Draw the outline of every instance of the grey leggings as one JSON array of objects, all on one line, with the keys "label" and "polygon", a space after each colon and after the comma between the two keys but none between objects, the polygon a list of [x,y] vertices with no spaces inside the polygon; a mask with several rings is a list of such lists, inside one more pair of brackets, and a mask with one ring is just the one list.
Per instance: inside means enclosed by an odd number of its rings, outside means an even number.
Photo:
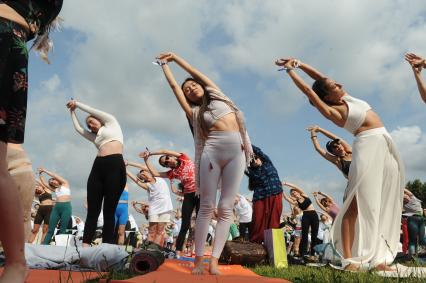
[{"label": "grey leggings", "polygon": [[201,158],[200,163],[200,209],[196,220],[195,235],[195,248],[196,256],[203,256],[209,226],[216,204],[217,189],[221,189],[220,199],[217,207],[218,211],[218,216],[212,254],[215,258],[219,258],[229,233],[230,224],[233,222],[233,214],[234,200],[239,188],[245,168],[245,157],[239,132],[232,132],[212,131],[207,138]]}]

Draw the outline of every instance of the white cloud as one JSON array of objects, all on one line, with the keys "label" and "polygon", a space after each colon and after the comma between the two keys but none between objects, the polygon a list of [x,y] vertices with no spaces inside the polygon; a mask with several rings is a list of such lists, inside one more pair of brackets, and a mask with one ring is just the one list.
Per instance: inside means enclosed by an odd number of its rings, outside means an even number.
[{"label": "white cloud", "polygon": [[411,126],[409,127],[402,127],[392,131],[391,133],[392,137],[397,145],[397,147],[405,164],[406,170],[406,180],[408,181],[417,178],[425,178],[426,167],[424,155],[426,151],[426,135],[424,134],[419,126]]}]

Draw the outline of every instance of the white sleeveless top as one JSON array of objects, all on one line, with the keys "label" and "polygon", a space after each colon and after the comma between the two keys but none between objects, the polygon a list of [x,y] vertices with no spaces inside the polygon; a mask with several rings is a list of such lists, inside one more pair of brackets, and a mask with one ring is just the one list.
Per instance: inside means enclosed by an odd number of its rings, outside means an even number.
[{"label": "white sleeveless top", "polygon": [[66,196],[70,196],[71,194],[71,193],[70,189],[64,186],[61,186],[55,190],[56,197]]},{"label": "white sleeveless top", "polygon": [[350,133],[354,134],[362,125],[364,121],[366,116],[366,112],[371,109],[371,106],[366,102],[348,95],[344,95],[342,98],[346,103],[348,107],[348,114],[347,119],[344,126],[344,129],[348,130]]}]

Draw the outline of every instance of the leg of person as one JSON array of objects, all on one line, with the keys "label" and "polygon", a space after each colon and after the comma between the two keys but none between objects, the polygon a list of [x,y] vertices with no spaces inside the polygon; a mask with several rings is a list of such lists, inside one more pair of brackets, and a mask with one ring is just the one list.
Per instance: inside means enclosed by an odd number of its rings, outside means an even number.
[{"label": "leg of person", "polygon": [[43,242],[44,245],[49,245],[54,233],[56,227],[59,222],[60,219],[59,214],[59,208],[57,208],[58,202],[53,208],[50,216],[48,232]]},{"label": "leg of person", "polygon": [[341,226],[342,228],[342,236],[343,254],[344,258],[352,258],[352,247],[354,242],[355,232],[355,224],[357,217],[358,213],[356,196],[352,200],[350,205],[343,217]]},{"label": "leg of person", "polygon": [[181,228],[178,235],[176,242],[176,251],[178,256],[180,256],[185,238],[188,231],[190,227],[192,214],[195,204],[195,199],[193,195],[195,195],[195,193],[189,193],[191,194],[186,194],[184,195],[184,199],[182,205],[182,218]]},{"label": "leg of person", "polygon": [[67,231],[68,225],[71,219],[72,213],[72,211],[71,202],[64,202],[62,203],[61,204],[61,210],[60,217],[61,221],[59,234],[65,234]]},{"label": "leg of person", "polygon": [[123,159],[121,155],[115,155],[111,156],[107,156],[109,160],[105,165],[104,170],[105,175],[104,176],[104,204],[103,209],[104,221],[102,241],[104,243],[109,243],[113,244],[114,240],[113,235],[115,223],[114,224],[115,216],[115,211],[117,207],[120,197],[125,187],[126,183],[126,170],[125,165]]},{"label": "leg of person", "polygon": [[116,244],[120,245],[123,245],[125,241],[125,225],[119,225],[118,228],[118,243]]},{"label": "leg of person", "polygon": [[283,205],[282,202],[282,193],[279,193],[279,194],[272,196],[268,198],[270,213],[269,211],[270,219],[268,229],[272,229],[279,228],[281,223],[281,217]]},{"label": "leg of person", "polygon": [[164,239],[165,229],[166,223],[164,222],[159,222],[156,227],[156,238],[154,242],[158,244],[159,246],[163,247],[164,245]]},{"label": "leg of person", "polygon": [[265,212],[267,199],[260,199],[262,200],[257,200],[253,202],[253,209],[251,227],[250,242],[258,243],[262,243],[264,239],[264,230],[269,228],[266,225],[269,220],[265,217]]},{"label": "leg of person", "polygon": [[149,222],[148,232],[148,236],[147,238],[148,242],[154,242],[156,238],[156,234],[157,228],[158,223],[156,222]]},{"label": "leg of person", "polygon": [[299,249],[301,241],[301,236],[295,236],[294,243],[293,242],[294,249],[293,247],[294,251],[294,255],[296,256],[300,256],[300,249]]},{"label": "leg of person", "polygon": [[[0,141],[0,189],[2,196],[0,199],[0,227],[2,227],[0,234],[0,238],[5,254],[6,262],[4,272],[0,278],[0,282],[24,282],[24,275],[27,271],[26,263],[24,253],[24,244],[25,240],[24,235],[24,229],[23,225],[17,225],[17,219],[23,219],[23,212],[16,186],[8,172],[6,161],[6,152],[7,148],[6,143]],[[4,231],[5,227],[7,227],[7,231]]]},{"label": "leg of person", "polygon": [[[205,146],[200,163],[200,185],[199,189],[200,193],[200,208],[196,219],[195,240],[195,251],[196,255],[194,265],[192,272],[193,275],[203,274],[203,264],[205,241],[208,233],[208,229],[216,203],[216,199],[217,191],[221,169],[219,165],[210,160],[209,155],[205,152],[208,150]],[[216,231],[216,237],[218,236],[217,229]],[[227,236],[228,231],[226,231]]]},{"label": "leg of person", "polygon": [[47,205],[45,206],[40,206],[39,210],[42,209],[43,211],[43,219],[42,236],[40,242],[41,243],[43,243],[48,231],[49,224],[50,220],[51,213],[52,211],[54,206],[52,205]]},{"label": "leg of person", "polygon": [[220,274],[218,267],[218,261],[224,247],[230,226],[233,221],[233,213],[234,201],[239,189],[242,178],[244,174],[245,162],[245,157],[243,152],[240,147],[233,150],[236,152],[233,157],[222,169],[222,187],[218,204],[218,219],[216,227],[216,235],[212,251],[210,266],[209,270],[211,274]]},{"label": "leg of person", "polygon": [[418,232],[419,230],[418,237],[419,245],[426,246],[425,235],[425,219],[422,217],[418,217]]},{"label": "leg of person", "polygon": [[34,224],[33,229],[32,228],[31,233],[28,240],[28,243],[33,243],[40,228],[40,224]]},{"label": "leg of person", "polygon": [[307,253],[308,244],[309,226],[309,217],[305,214],[307,213],[303,212],[302,221],[301,219],[302,229],[302,233],[301,240],[299,248],[300,254],[301,256],[305,256]]},{"label": "leg of person", "polygon": [[102,208],[103,194],[102,182],[101,182],[98,162],[98,158],[96,158],[89,176],[87,184],[87,213],[83,235],[83,246],[90,246],[93,240],[97,226],[98,218]]},{"label": "leg of person", "polygon": [[0,39],[1,43],[0,48],[0,123],[0,191],[1,193],[0,204],[0,238],[5,254],[6,261],[3,273],[0,279],[1,283],[5,282],[9,283],[24,282],[27,274],[27,270],[24,252],[24,229],[23,225],[16,225],[16,221],[23,219],[23,211],[16,185],[8,172],[8,168],[6,160],[7,148],[7,143],[9,142],[22,144],[24,140],[25,121],[27,100],[27,85],[28,81],[27,76],[28,52],[26,46],[25,31],[16,24],[10,21],[2,19],[0,23]]},{"label": "leg of person", "polygon": [[310,212],[309,218],[310,216],[311,235],[311,255],[313,256],[315,255],[315,251],[314,248],[318,243],[318,239],[317,239],[319,227],[319,221],[317,213],[315,211],[311,213]]},{"label": "leg of person", "polygon": [[[33,243],[39,231],[40,226],[43,222],[43,217],[42,213],[43,209],[39,209],[43,206],[40,206],[38,210],[34,219],[34,226],[31,232],[31,234],[28,240],[28,243]],[[43,242],[43,241],[44,240],[40,241]],[[47,229],[46,232],[47,234]]]},{"label": "leg of person", "polygon": [[[13,172],[11,175],[17,185],[19,194],[23,209],[24,215],[24,231],[25,239],[29,239],[31,232],[31,211],[32,203],[34,198],[34,194],[35,180],[32,171],[25,171],[25,172],[14,174]],[[9,163],[12,160],[8,159]]]},{"label": "leg of person", "polygon": [[408,220],[407,224],[409,241],[408,247],[409,255],[412,256],[416,254],[417,246],[417,238],[419,233],[418,228],[417,217],[415,216],[411,216],[407,218],[409,219]]},{"label": "leg of person", "polygon": [[[45,238],[48,232],[49,224],[43,224],[42,229],[42,237],[40,241],[40,243],[44,243]],[[50,219],[50,215],[49,213],[49,217]]]},{"label": "leg of person", "polygon": [[117,241],[118,245],[123,245],[125,241],[125,230],[128,219],[128,204],[126,203],[119,203],[117,206],[115,214],[115,223],[117,227],[118,225],[118,232],[117,230],[118,235],[118,239]]}]

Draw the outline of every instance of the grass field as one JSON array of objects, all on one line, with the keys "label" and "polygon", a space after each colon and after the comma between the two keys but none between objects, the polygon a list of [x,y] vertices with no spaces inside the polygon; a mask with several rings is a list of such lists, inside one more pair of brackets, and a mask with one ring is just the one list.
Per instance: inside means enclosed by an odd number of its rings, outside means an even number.
[{"label": "grass field", "polygon": [[284,269],[280,269],[269,266],[259,266],[252,269],[256,273],[262,276],[285,279],[295,283],[314,283],[318,282],[325,283],[323,282],[350,283],[370,283],[399,282],[403,283],[426,282],[426,278],[414,278],[410,277],[406,278],[387,278],[376,275],[374,272],[356,272],[356,273],[340,271],[329,267],[312,267],[293,265]]}]

